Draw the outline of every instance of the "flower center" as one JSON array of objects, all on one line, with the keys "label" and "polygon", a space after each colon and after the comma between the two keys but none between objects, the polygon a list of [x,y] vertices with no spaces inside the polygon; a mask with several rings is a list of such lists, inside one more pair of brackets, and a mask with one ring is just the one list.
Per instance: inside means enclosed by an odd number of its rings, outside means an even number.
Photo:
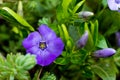
[{"label": "flower center", "polygon": [[40,49],[43,50],[47,48],[47,46],[46,42],[40,42],[39,45]]},{"label": "flower center", "polygon": [[114,1],[118,4],[120,4],[120,0],[116,0]]}]

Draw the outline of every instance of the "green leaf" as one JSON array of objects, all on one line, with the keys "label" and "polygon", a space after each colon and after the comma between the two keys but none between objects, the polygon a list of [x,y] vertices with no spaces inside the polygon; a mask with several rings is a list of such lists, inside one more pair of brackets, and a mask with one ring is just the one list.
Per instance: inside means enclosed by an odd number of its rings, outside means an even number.
[{"label": "green leaf", "polygon": [[11,73],[10,78],[9,80],[14,80],[14,75],[12,74]]},{"label": "green leaf", "polygon": [[39,74],[39,70],[38,69],[34,75],[34,78],[31,80],[37,80]]},{"label": "green leaf", "polygon": [[56,80],[56,78],[54,74],[51,74],[49,73],[47,71],[41,79],[42,80]]},{"label": "green leaf", "polygon": [[98,41],[96,46],[100,48],[108,48],[106,41],[104,37],[105,36],[103,36],[99,34]]},{"label": "green leaf", "polygon": [[116,80],[116,70],[117,72],[116,68],[117,69],[114,63],[112,62],[114,61],[106,61],[102,62],[96,65],[92,65],[92,69],[95,74],[96,74],[104,80]]},{"label": "green leaf", "polygon": [[81,49],[81,50],[78,51],[78,52],[71,54],[70,61],[75,64],[82,64],[85,60],[87,55],[87,51]]},{"label": "green leaf", "polygon": [[75,26],[71,25],[68,27],[68,31],[74,42],[76,42],[78,39],[79,41],[80,35],[78,31],[78,28]]},{"label": "green leaf", "polygon": [[94,45],[98,44],[97,43],[98,37],[98,21],[97,20],[94,22],[90,22],[91,26],[90,29],[91,27],[91,33],[93,37]]},{"label": "green leaf", "polygon": [[56,64],[65,65],[69,63],[69,60],[66,58],[60,57],[56,59],[55,62]]},{"label": "green leaf", "polygon": [[102,0],[102,3],[105,8],[107,5],[107,0]]},{"label": "green leaf", "polygon": [[118,48],[116,54],[114,56],[114,60],[118,67],[119,66],[120,68],[120,48]]},{"label": "green leaf", "polygon": [[58,6],[57,11],[57,19],[58,21],[63,22],[68,21],[64,18],[68,18],[69,16],[69,11],[68,13],[69,6],[72,1],[73,0],[62,0],[62,4]]},{"label": "green leaf", "polygon": [[61,27],[63,31],[64,37],[66,41],[70,39],[69,34],[67,28],[65,24],[62,24]]},{"label": "green leaf", "polygon": [[35,56],[28,54],[27,55],[19,57],[16,59],[16,64],[17,64],[23,68],[23,69],[28,70],[32,68],[32,66],[33,68],[36,63],[35,58]]},{"label": "green leaf", "polygon": [[58,25],[58,28],[59,34],[62,40],[65,41],[65,39],[63,31],[60,25]]},{"label": "green leaf", "polygon": [[[16,53],[18,54],[14,55],[11,53],[12,54],[8,54],[6,58],[7,59],[5,59],[1,57],[0,58],[1,63],[0,66],[0,77],[4,80],[8,80],[6,79],[13,80],[14,80],[14,78],[18,80],[30,80],[30,77],[28,71],[29,70],[34,67],[36,63],[35,56],[29,55],[31,54],[25,55],[26,56],[19,54],[21,53]],[[3,62],[4,59],[4,64]]]},{"label": "green leaf", "polygon": [[[73,10],[73,14],[76,13],[77,10],[82,6],[85,1],[86,0],[83,0],[78,3],[77,4],[74,8]],[[67,1],[68,0],[66,0],[66,1]]]},{"label": "green leaf", "polygon": [[51,21],[47,18],[44,17],[38,21],[38,25],[44,24],[48,25],[50,22]]},{"label": "green leaf", "polygon": [[68,10],[67,12],[69,4],[73,1],[71,0],[63,0],[62,4],[63,10],[65,14],[63,15],[67,15],[68,14]]},{"label": "green leaf", "polygon": [[34,31],[34,28],[29,24],[19,15],[14,12],[14,11],[7,7],[2,7],[4,8],[0,9],[0,15],[1,15],[6,18],[10,20],[12,19],[12,21],[9,21],[13,23],[14,22],[15,24],[15,22],[20,24],[32,31]]},{"label": "green leaf", "polygon": [[118,31],[119,27],[115,25],[111,25],[111,27],[105,32],[105,36],[107,36],[113,34]]},{"label": "green leaf", "polygon": [[87,50],[92,50],[92,49],[94,45],[93,38],[91,33],[87,22],[84,23],[85,31],[88,31],[88,35],[89,33],[87,43],[85,47]]}]

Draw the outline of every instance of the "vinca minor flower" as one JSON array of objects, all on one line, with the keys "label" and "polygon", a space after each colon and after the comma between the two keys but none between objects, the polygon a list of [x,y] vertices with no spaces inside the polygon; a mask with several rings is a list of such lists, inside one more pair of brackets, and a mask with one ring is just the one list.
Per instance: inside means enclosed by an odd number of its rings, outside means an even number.
[{"label": "vinca minor flower", "polygon": [[120,47],[120,32],[116,32],[115,36],[116,34],[116,42],[118,47]]},{"label": "vinca minor flower", "polygon": [[100,58],[110,57],[111,56],[115,54],[116,52],[117,51],[112,48],[103,48],[105,49],[95,51],[93,54],[93,56]]},{"label": "vinca minor flower", "polygon": [[85,31],[85,32],[79,40],[78,39],[77,46],[78,48],[82,48],[86,45],[88,38],[88,31]]},{"label": "vinca minor flower", "polygon": [[41,65],[42,66],[46,66],[53,62],[57,57],[61,54],[64,47],[64,45],[61,39],[62,38],[58,38],[55,33],[56,32],[52,31],[49,27],[48,29],[48,26],[43,24],[38,28],[38,32],[36,31],[29,34],[27,38],[24,39],[22,43],[28,54],[29,53],[33,55],[36,55],[36,60],[37,64]]},{"label": "vinca minor flower", "polygon": [[120,7],[120,0],[108,0],[108,5],[110,9],[110,10],[119,11],[120,11],[119,9]]}]

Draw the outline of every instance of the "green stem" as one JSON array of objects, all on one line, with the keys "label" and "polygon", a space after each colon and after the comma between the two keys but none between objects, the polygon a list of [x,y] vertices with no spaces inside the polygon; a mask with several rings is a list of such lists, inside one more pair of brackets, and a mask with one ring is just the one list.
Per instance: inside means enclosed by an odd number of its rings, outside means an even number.
[{"label": "green stem", "polygon": [[39,72],[37,79],[37,80],[41,80],[39,79],[41,74],[41,73],[43,69],[43,67],[42,67]]}]

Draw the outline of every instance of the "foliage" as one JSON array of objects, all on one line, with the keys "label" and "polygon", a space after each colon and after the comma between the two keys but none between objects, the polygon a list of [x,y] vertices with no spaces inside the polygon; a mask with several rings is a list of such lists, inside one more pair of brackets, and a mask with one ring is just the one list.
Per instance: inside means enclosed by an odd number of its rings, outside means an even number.
[{"label": "foliage", "polygon": [[0,67],[0,79],[3,80],[15,80],[13,79],[22,80],[30,80],[30,73],[29,75],[28,70],[32,69],[35,65],[36,64],[35,60],[35,56],[32,56],[28,54],[24,56],[25,55],[20,55],[22,54],[18,53],[15,55],[14,56],[11,52],[11,54],[8,54],[6,58],[6,60],[1,54],[0,59],[0,64],[1,62]]},{"label": "foliage", "polygon": [[[35,56],[27,55],[25,50],[22,45],[22,40],[27,37],[28,34],[33,31],[37,29],[41,24],[45,24],[49,26],[63,41],[65,46],[61,56],[57,57],[57,58],[51,65],[44,67],[42,72],[40,76],[41,80],[97,80],[101,79],[106,80],[114,80],[119,79],[120,69],[120,49],[117,45],[115,33],[119,31],[120,31],[120,24],[119,26],[120,20],[120,13],[116,11],[111,11],[108,6],[107,4],[107,0],[18,0],[20,1],[13,0],[0,0],[0,46],[1,44],[0,51],[1,55],[0,56],[0,80],[36,80],[39,74],[39,72],[40,66],[36,65],[35,58]],[[105,58],[97,58],[93,56],[93,52],[100,49],[104,49],[105,48],[114,48],[117,52],[113,56]],[[86,31],[88,31],[88,39],[86,45],[82,48],[78,48],[77,46],[77,42],[81,37],[84,33]],[[81,17],[80,18],[79,13],[83,11],[89,11],[93,13],[94,13],[94,15],[86,17]],[[21,5],[17,4],[21,1]],[[21,12],[20,12],[17,10],[21,10]],[[22,12],[23,15],[20,15],[21,13]]]}]

